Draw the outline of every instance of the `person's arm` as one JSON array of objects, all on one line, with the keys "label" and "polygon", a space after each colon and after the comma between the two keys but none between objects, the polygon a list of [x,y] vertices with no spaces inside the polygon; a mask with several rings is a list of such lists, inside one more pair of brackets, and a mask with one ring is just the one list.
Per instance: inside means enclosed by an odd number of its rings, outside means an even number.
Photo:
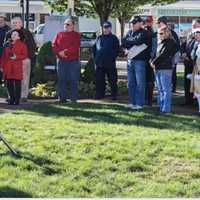
[{"label": "person's arm", "polygon": [[180,51],[181,49],[180,40],[176,32],[172,30],[171,32],[173,37],[176,42],[177,46],[177,51]]},{"label": "person's arm", "polygon": [[138,37],[125,37],[123,41],[123,46],[128,49],[135,45],[138,46],[143,44],[147,44],[148,42],[148,40],[146,32],[143,30],[144,31],[140,31],[137,36]]},{"label": "person's arm", "polygon": [[119,53],[120,46],[118,38],[115,36],[114,35],[114,40],[113,51],[113,55],[115,59],[116,59]]},{"label": "person's arm", "polygon": [[55,54],[58,55],[60,51],[59,45],[59,41],[58,41],[60,36],[59,32],[58,35],[57,33],[52,42],[52,49]]},{"label": "person's arm", "polygon": [[19,48],[20,48],[20,52],[19,53],[15,53],[14,51],[15,57],[14,55],[14,60],[23,60],[27,58],[28,56],[28,49],[26,44],[21,44]]},{"label": "person's arm", "polygon": [[167,41],[165,47],[163,51],[161,51],[159,55],[155,57],[155,60],[154,58],[152,62],[154,65],[158,65],[163,59],[170,57],[173,57],[177,51],[178,48],[176,42],[172,40],[171,41]]}]

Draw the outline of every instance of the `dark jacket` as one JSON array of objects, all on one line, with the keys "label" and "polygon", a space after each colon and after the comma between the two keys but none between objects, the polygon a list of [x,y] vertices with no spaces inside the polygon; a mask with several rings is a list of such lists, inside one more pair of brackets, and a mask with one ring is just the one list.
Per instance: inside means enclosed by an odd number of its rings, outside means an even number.
[{"label": "dark jacket", "polygon": [[[27,45],[28,53],[28,58],[33,59],[35,58],[36,48],[36,44],[32,34],[30,31],[23,28],[21,28],[21,29],[23,33],[23,42]],[[12,30],[8,32],[6,36],[6,42],[10,42],[8,41],[11,40],[11,32]]]},{"label": "dark jacket", "polygon": [[158,43],[156,56],[152,61],[155,66],[156,71],[157,70],[172,69],[172,60],[174,56],[178,50],[178,47],[176,41],[173,39],[166,39]]},{"label": "dark jacket", "polygon": [[4,27],[0,28],[0,56],[2,54],[3,48],[5,37],[7,33],[10,29],[10,27],[6,25]]},{"label": "dark jacket", "polygon": [[[180,51],[181,51],[181,46],[179,38],[177,34],[174,30],[170,29],[169,29],[171,32],[173,38],[176,43],[177,47],[177,52]],[[159,33],[155,32],[154,35],[154,36],[156,39],[156,44],[157,42],[157,34]],[[157,48],[157,44],[155,48],[156,50]],[[154,52],[156,52],[155,50]]]},{"label": "dark jacket", "polygon": [[116,66],[115,62],[119,52],[119,41],[117,37],[114,35],[112,34],[104,35],[105,34],[101,35],[97,38],[95,43],[93,47],[93,54],[95,62],[95,63],[97,66],[110,67],[114,67]]},{"label": "dark jacket", "polygon": [[[132,47],[136,45],[137,46],[144,44],[148,45],[149,47],[149,43],[148,34],[146,30],[141,28],[142,29],[136,30],[138,31],[129,30],[125,37],[122,40],[122,47],[128,49],[128,50]],[[148,48],[147,48],[135,57],[132,59],[141,60],[148,60],[149,58],[149,52]]]}]

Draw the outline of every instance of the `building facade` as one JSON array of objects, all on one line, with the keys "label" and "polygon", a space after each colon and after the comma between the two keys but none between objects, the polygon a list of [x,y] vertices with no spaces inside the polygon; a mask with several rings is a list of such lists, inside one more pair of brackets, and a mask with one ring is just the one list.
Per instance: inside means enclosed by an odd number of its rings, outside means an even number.
[{"label": "building facade", "polygon": [[[30,4],[29,13],[30,13],[29,18],[30,23],[29,26],[32,30],[39,25],[39,24],[44,23],[45,17],[45,16],[50,14],[51,12],[51,10],[48,5],[43,2],[44,1],[34,0],[30,0]],[[20,1],[18,0],[1,0],[0,3],[0,14],[6,17],[8,21],[9,22],[12,17],[15,16],[22,16],[22,9],[20,6]],[[26,8],[26,4],[25,7]],[[26,9],[25,10],[26,13]]]}]

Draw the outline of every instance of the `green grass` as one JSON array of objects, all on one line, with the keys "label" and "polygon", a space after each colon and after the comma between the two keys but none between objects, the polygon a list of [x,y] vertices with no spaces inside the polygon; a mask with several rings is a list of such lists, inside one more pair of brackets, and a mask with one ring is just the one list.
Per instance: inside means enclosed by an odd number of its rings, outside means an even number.
[{"label": "green grass", "polygon": [[13,113],[8,113],[0,115],[0,128],[6,137],[21,154],[21,158],[16,158],[12,157],[6,148],[1,143],[0,154],[0,197],[200,197],[200,118],[195,116],[172,114],[160,115],[154,110],[146,109],[140,112],[136,112],[126,109],[123,105],[103,103],[96,104],[86,103],[61,105],[55,104],[41,104],[26,110],[18,110]]}]

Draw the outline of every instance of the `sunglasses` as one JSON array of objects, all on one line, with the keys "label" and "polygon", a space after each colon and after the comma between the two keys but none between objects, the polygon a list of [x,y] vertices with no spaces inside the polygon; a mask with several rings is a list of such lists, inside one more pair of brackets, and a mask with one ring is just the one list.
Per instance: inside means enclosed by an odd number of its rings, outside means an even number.
[{"label": "sunglasses", "polygon": [[164,35],[164,33],[162,31],[161,33],[157,33],[160,35]]},{"label": "sunglasses", "polygon": [[68,26],[72,26],[72,24],[65,23],[64,25]]}]

